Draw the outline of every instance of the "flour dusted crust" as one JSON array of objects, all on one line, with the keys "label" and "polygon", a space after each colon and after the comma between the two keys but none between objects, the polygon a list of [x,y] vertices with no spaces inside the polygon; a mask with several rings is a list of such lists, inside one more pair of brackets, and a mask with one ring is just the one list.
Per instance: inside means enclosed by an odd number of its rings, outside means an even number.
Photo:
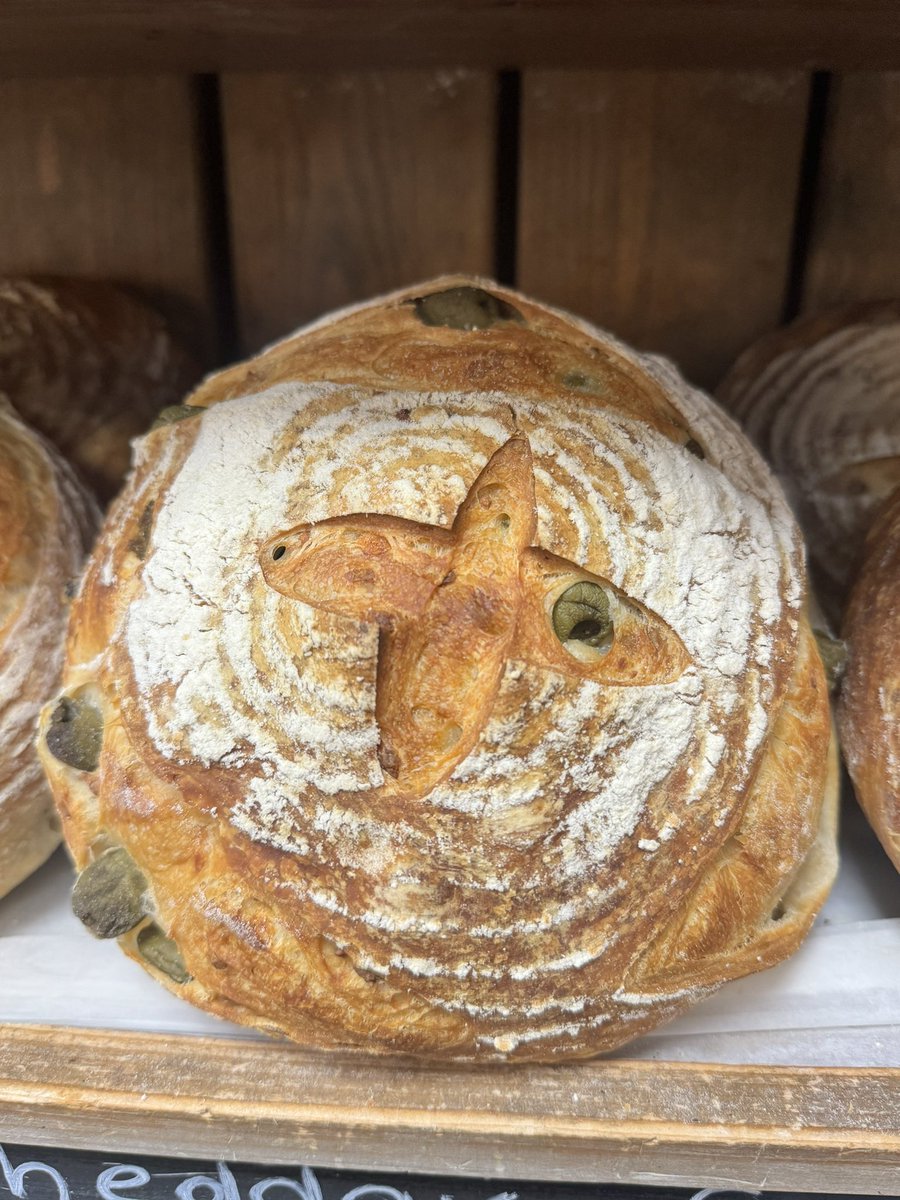
[{"label": "flour dusted crust", "polygon": [[45,861],[61,838],[50,791],[45,782],[34,744],[40,706],[59,688],[69,590],[75,583],[95,525],[95,510],[61,459],[0,400],[0,897],[8,892]]},{"label": "flour dusted crust", "polygon": [[21,416],[54,444],[101,498],[108,499],[117,491],[129,466],[131,438],[143,432],[159,410],[178,401],[197,376],[186,355],[175,343],[161,318],[137,299],[107,282],[52,278],[0,278],[0,393],[7,396]]},{"label": "flour dusted crust", "polygon": [[868,536],[862,566],[853,584],[843,630],[848,649],[847,669],[841,687],[838,716],[842,747],[857,797],[894,865],[900,870],[900,636],[900,488],[883,507]]},{"label": "flour dusted crust", "polygon": [[[64,688],[103,710],[103,746],[95,771],[73,771],[43,752],[78,868],[91,868],[121,846],[148,880],[121,945],[177,993],[214,1012],[318,1046],[350,1045],[436,1057],[546,1060],[603,1052],[671,1017],[724,982],[785,958],[802,939],[834,876],[834,756],[823,673],[806,620],[801,542],[776,483],[735,426],[662,361],[637,355],[591,327],[490,283],[450,277],[331,316],[201,386],[177,421],[140,441],[133,478],[108,517],[72,616]],[[573,579],[604,590],[617,628],[608,653],[550,642],[556,592]],[[441,296],[480,300],[469,326]],[[322,564],[337,538],[338,576],[323,590]],[[420,750],[404,765],[415,739],[441,751],[422,774]],[[290,571],[281,543],[315,556]],[[430,632],[412,664],[406,651],[425,621]],[[440,589],[458,599],[435,619]],[[608,682],[611,670],[630,671],[630,682]]]},{"label": "flour dusted crust", "polygon": [[718,398],[738,418],[776,470],[804,530],[825,606],[833,616],[839,613],[866,532],[879,506],[900,482],[900,301],[884,301],[841,308],[799,321],[760,340],[741,356],[718,390]]}]

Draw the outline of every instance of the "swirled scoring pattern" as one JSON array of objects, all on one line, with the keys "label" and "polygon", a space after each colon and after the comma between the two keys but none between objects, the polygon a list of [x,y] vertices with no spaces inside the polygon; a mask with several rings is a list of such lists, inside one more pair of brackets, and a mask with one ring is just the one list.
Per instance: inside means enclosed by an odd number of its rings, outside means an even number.
[{"label": "swirled scoring pattern", "polygon": [[[141,440],[129,489],[111,515],[91,564],[70,641],[66,688],[94,685],[106,721],[100,766],[89,782],[60,778],[78,863],[121,844],[147,876],[155,921],[181,952],[175,986],[212,1010],[322,1045],[359,1043],[434,1055],[547,1057],[595,1052],[659,1021],[725,978],[790,952],[813,905],[780,924],[773,944],[754,943],[786,881],[796,876],[816,834],[828,733],[804,627],[801,546],[777,485],[732,423],[660,361],[633,355],[608,338],[510,293],[495,330],[422,326],[407,293],[323,323],[206,385],[172,423]],[[379,629],[369,622],[284,596],[263,577],[259,551],[287,530],[357,513],[429,525],[439,545],[485,466],[510,440],[527,447],[533,469],[537,552],[524,546],[520,563],[546,552],[609,586],[678,648],[677,670],[620,676],[665,681],[617,686],[554,670],[511,637],[499,689],[471,752],[417,790],[382,768],[378,716]],[[717,921],[715,872],[742,858],[744,821],[766,833],[747,911],[730,906],[709,937],[716,965],[703,970],[703,919],[691,920],[685,963],[673,921],[700,891],[702,913]],[[784,786],[771,732],[787,710],[814,731],[790,765],[790,814],[769,822],[769,808]],[[671,946],[676,959],[669,973],[640,966],[654,946]]]},{"label": "swirled scoring pattern", "polygon": [[[741,753],[730,769],[729,789],[744,785],[766,729],[772,625],[784,616],[778,599],[790,546],[761,503],[741,494],[720,472],[653,432],[609,413],[564,415],[521,400],[514,404],[516,425],[528,434],[535,455],[540,544],[587,566],[658,612],[682,638],[695,663],[675,685],[610,690],[511,664],[492,717],[477,748],[406,822],[379,815],[378,731],[373,714],[377,629],[289,602],[263,585],[256,562],[257,546],[279,528],[345,513],[382,512],[437,525],[449,524],[477,472],[511,432],[507,398],[405,395],[401,417],[394,397],[328,387],[282,386],[262,395],[223,403],[205,412],[197,439],[160,507],[141,592],[127,615],[126,633],[142,718],[159,753],[174,762],[246,772],[246,786],[227,816],[237,830],[254,840],[353,871],[356,894],[367,898],[352,919],[417,939],[469,932],[468,921],[434,920],[435,905],[400,906],[396,890],[428,895],[439,872],[427,845],[433,839],[446,865],[487,910],[516,883],[518,920],[476,925],[484,962],[465,961],[473,972],[493,970],[492,938],[547,925],[546,895],[526,899],[553,877],[562,913],[591,904],[583,885],[647,817],[650,840],[671,835],[690,815],[693,801],[708,794],[723,763],[727,731],[737,729]],[[338,882],[305,894],[326,911],[350,913]],[[685,773],[680,815],[665,813],[660,794],[675,769]],[[376,970],[398,963],[414,974],[428,970],[429,954],[369,961]],[[728,791],[724,790],[714,819],[728,819]]]}]

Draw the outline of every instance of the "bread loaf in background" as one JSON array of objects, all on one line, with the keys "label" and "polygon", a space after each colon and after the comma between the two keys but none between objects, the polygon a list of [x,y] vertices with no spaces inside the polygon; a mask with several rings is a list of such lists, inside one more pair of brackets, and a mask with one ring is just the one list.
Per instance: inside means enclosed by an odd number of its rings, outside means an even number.
[{"label": "bread loaf in background", "polygon": [[841,744],[859,802],[894,865],[900,870],[900,487],[883,508],[868,535],[862,564],[851,591],[843,631],[849,653],[839,699],[838,715]]},{"label": "bread loaf in background", "polygon": [[721,401],[735,413],[775,467],[804,527],[824,609],[834,629],[843,629],[847,659],[839,696],[839,729],[846,762],[860,803],[893,862],[900,867],[900,803],[898,799],[900,740],[896,638],[900,623],[900,301],[884,301],[838,309],[800,321],[761,340],[742,355],[718,391]]},{"label": "bread loaf in background", "polygon": [[738,360],[716,392],[720,401],[742,424],[777,473],[806,536],[812,568],[822,604],[836,628],[867,530],[879,506],[900,482],[900,300],[848,306],[800,320],[757,341]]},{"label": "bread loaf in background", "polygon": [[62,459],[0,399],[0,896],[4,895],[44,862],[61,840],[59,824],[34,744],[40,707],[58,688],[63,656],[63,640],[69,603],[99,518],[95,507]]},{"label": "bread loaf in background", "polygon": [[[43,713],[41,750],[78,872],[74,908],[94,933],[112,938],[173,992],[214,1013],[315,1046],[356,1046],[433,1058],[539,1060],[593,1055],[640,1035],[732,979],[785,959],[804,937],[835,876],[836,761],[823,671],[807,621],[802,539],[770,471],[734,424],[663,361],[635,353],[589,325],[487,281],[452,276],[331,315],[207,382],[138,443],[134,473],[108,515],[72,612],[62,690]],[[92,733],[68,740],[66,723]]]},{"label": "bread loaf in background", "polygon": [[23,418],[53,443],[103,501],[109,500],[121,485],[130,461],[130,439],[143,432],[160,409],[178,403],[199,374],[157,313],[124,290],[107,282],[48,277],[44,278],[0,278],[0,394],[6,395]]}]

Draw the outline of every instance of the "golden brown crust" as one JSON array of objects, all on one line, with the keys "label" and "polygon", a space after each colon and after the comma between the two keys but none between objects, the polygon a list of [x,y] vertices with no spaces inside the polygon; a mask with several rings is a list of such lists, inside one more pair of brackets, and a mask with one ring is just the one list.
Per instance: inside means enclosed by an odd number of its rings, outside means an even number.
[{"label": "golden brown crust", "polygon": [[62,643],[69,598],[95,525],[96,511],[64,465],[42,440],[0,402],[0,897],[8,892],[40,865],[61,840],[50,791],[45,783],[34,744],[40,706],[58,687],[62,664]]},{"label": "golden brown crust", "polygon": [[0,278],[0,394],[5,394],[22,417],[55,445],[102,499],[109,499],[120,487],[130,461],[130,440],[145,430],[162,407],[178,403],[198,373],[155,312],[121,289],[105,282],[47,277],[31,279]]},{"label": "golden brown crust", "polygon": [[799,320],[764,337],[743,353],[721,384],[716,396],[742,423],[779,475],[808,540],[811,561],[824,607],[837,625],[845,594],[854,573],[859,547],[876,509],[900,482],[900,425],[897,398],[900,381],[900,300],[851,305]]},{"label": "golden brown crust", "polygon": [[[822,672],[803,612],[802,548],[777,486],[732,424],[661,362],[635,355],[600,332],[492,284],[452,277],[328,319],[203,385],[182,421],[145,437],[128,490],[110,512],[73,615],[64,688],[102,712],[103,746],[96,770],[70,770],[44,755],[78,867],[121,844],[148,878],[153,920],[177,946],[184,968],[160,981],[209,1010],[319,1046],[350,1044],[436,1057],[541,1060],[598,1053],[653,1027],[724,982],[793,952],[834,875],[833,778],[825,779],[831,730]],[[601,590],[594,626],[612,615],[613,633],[575,654],[565,646],[579,612],[557,619],[556,604],[572,581]],[[147,965],[141,925],[121,943]],[[448,574],[470,591],[435,600]]]},{"label": "golden brown crust", "polygon": [[851,591],[843,632],[848,646],[848,660],[839,698],[838,719],[843,751],[859,802],[893,863],[900,871],[900,671],[897,648],[900,637],[900,488],[883,507],[868,536],[861,568]]},{"label": "golden brown crust", "polygon": [[[339,312],[276,344],[260,356],[208,377],[189,399],[189,404],[206,406],[292,381],[327,379],[336,383],[388,387],[396,391],[488,391],[555,397],[562,390],[569,400],[595,407],[608,407],[643,421],[676,440],[688,441],[684,418],[672,404],[665,388],[651,375],[635,371],[625,349],[610,339],[598,342],[592,330],[517,293],[510,292],[521,320],[500,321],[483,329],[466,330],[462,341],[457,328],[426,325],[414,319],[419,289],[406,289],[382,305],[364,304]],[[422,295],[437,287],[448,289],[478,281],[450,275],[423,286]]]}]

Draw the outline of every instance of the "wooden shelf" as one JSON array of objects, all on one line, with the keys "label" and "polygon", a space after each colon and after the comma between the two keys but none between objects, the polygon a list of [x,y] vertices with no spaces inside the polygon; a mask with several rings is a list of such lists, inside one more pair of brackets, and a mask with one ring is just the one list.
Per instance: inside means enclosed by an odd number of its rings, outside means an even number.
[{"label": "wooden shelf", "polygon": [[792,67],[845,70],[900,68],[900,4],[895,0],[530,0],[256,0],[131,0],[126,4],[94,0],[6,0],[0,11],[0,70],[5,76],[150,72],[192,72],[451,65],[491,68],[544,66],[573,67],[764,69]]},{"label": "wooden shelf", "polygon": [[426,1065],[353,1053],[324,1053],[276,1042],[6,1025],[0,1039],[0,1138],[37,1145],[102,1146],[110,1153],[193,1155],[259,1162],[556,1181],[710,1185],[823,1192],[893,1194],[900,1162],[900,1079],[894,1070],[783,1068],[601,1060],[549,1067],[487,1068]]}]

